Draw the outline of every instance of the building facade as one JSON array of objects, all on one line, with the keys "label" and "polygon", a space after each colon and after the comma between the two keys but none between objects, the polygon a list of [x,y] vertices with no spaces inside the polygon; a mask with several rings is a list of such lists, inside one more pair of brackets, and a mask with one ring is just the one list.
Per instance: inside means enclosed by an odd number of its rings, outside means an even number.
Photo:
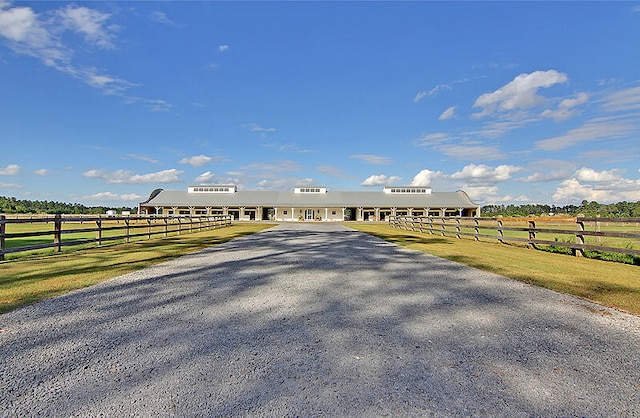
[{"label": "building facade", "polygon": [[147,200],[139,204],[139,214],[188,215],[230,215],[236,220],[307,221],[384,221],[390,216],[412,215],[417,216],[480,216],[480,206],[472,202],[468,195],[463,191],[449,192],[434,192],[428,187],[385,187],[380,192],[362,191],[330,191],[325,187],[295,187],[293,191],[241,191],[234,185],[190,185],[186,191],[155,189]]}]

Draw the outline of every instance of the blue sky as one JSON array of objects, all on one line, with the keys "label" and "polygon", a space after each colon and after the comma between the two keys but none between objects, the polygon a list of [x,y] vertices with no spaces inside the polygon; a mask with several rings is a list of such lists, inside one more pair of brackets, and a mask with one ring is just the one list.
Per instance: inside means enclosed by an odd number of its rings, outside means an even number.
[{"label": "blue sky", "polygon": [[186,190],[187,185],[233,183],[246,190],[288,190],[297,185],[319,185],[335,190],[379,190],[386,185],[431,186],[434,191],[465,190],[479,204],[578,204],[585,199],[602,203],[640,200],[640,2],[187,2],[175,1],[33,2],[0,0],[0,196],[111,206],[135,206],[157,188]]}]

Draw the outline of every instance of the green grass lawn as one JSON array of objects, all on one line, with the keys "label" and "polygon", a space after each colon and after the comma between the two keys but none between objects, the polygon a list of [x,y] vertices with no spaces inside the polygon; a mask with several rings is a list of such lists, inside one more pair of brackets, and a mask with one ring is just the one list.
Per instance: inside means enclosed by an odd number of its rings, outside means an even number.
[{"label": "green grass lawn", "polygon": [[481,269],[543,287],[585,298],[604,305],[640,315],[640,267],[631,265],[576,257],[533,250],[513,245],[488,242],[478,242],[468,239],[459,239],[397,229],[392,228],[385,224],[349,224],[352,228],[374,235],[391,242]]},{"label": "green grass lawn", "polygon": [[24,257],[10,261],[0,262],[0,314],[10,310],[76,289],[89,286],[115,277],[195,251],[269,228],[273,224],[234,224],[233,226],[205,231],[115,245],[65,252],[58,254],[35,257]]}]

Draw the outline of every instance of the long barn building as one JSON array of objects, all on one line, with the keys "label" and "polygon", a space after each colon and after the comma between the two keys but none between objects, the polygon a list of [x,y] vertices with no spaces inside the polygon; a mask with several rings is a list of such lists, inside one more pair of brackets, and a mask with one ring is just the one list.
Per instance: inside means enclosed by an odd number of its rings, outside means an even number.
[{"label": "long barn building", "polygon": [[189,215],[230,215],[237,220],[310,221],[340,221],[347,220],[366,221],[384,221],[390,216],[412,215],[417,216],[480,216],[480,205],[473,203],[465,191],[447,192],[434,192],[428,187],[384,187],[382,191],[330,191],[325,187],[295,187],[293,191],[241,191],[234,185],[199,185],[188,187],[187,191],[157,189],[153,191],[147,200],[139,204],[139,214]]}]

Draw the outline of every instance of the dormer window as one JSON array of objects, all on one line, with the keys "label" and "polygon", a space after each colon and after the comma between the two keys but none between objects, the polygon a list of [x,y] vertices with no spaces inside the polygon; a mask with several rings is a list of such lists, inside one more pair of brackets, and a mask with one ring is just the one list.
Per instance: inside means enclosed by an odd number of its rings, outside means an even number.
[{"label": "dormer window", "polygon": [[403,187],[384,187],[384,193],[387,194],[431,194],[432,191],[430,187],[420,187],[407,186]]},{"label": "dormer window", "polygon": [[237,186],[233,185],[204,185],[200,186],[188,186],[188,193],[233,193],[237,192]]},{"label": "dormer window", "polygon": [[320,194],[328,192],[326,187],[295,187],[294,189],[294,193],[299,194]]}]

